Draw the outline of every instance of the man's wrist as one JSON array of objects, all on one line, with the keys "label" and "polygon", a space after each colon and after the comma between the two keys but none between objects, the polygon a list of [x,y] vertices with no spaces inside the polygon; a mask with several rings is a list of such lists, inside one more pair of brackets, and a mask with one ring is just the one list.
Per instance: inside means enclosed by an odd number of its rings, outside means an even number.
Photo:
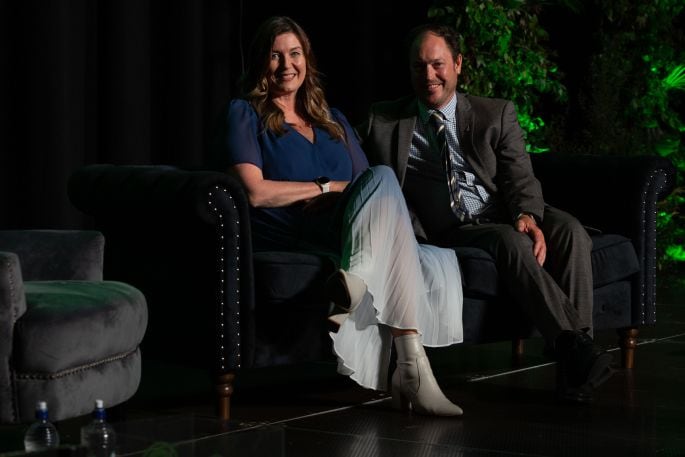
[{"label": "man's wrist", "polygon": [[533,214],[525,212],[521,212],[517,215],[516,220],[518,220],[522,218],[522,217],[527,216],[533,221],[533,223],[537,225],[537,220],[535,216]]}]

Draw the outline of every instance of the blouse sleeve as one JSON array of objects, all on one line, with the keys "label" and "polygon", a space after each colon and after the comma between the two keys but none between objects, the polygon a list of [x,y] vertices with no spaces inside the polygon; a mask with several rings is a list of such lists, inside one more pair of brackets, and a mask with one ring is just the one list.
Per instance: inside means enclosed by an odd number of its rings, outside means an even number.
[{"label": "blouse sleeve", "polygon": [[370,166],[361,146],[359,139],[355,130],[351,126],[345,116],[336,108],[331,109],[331,113],[334,119],[344,127],[349,151],[352,162],[353,172],[353,176],[355,177]]},{"label": "blouse sleeve", "polygon": [[257,114],[252,107],[247,101],[240,99],[235,99],[230,102],[226,114],[226,128],[225,143],[229,166],[244,163],[248,163],[253,164],[260,168],[263,168],[261,149],[258,138],[261,123]]}]

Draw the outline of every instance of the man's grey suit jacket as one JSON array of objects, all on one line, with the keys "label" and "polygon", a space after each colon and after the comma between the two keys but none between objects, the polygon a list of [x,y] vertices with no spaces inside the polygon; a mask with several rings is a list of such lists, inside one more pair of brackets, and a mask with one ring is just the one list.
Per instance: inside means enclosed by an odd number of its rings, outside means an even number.
[{"label": "man's grey suit jacket", "polygon": [[[525,147],[523,132],[518,122],[513,103],[506,100],[465,95],[457,93],[457,112],[459,127],[459,140],[462,153],[489,193],[498,197],[506,216],[513,222],[521,212],[533,214],[541,221],[543,217],[544,203],[540,183],[534,176],[530,159]],[[371,107],[367,121],[356,129],[362,140],[362,146],[372,165],[384,164],[393,168],[402,186],[405,178],[411,141],[418,114],[418,103],[415,96],[409,96],[398,100],[378,103]]]}]

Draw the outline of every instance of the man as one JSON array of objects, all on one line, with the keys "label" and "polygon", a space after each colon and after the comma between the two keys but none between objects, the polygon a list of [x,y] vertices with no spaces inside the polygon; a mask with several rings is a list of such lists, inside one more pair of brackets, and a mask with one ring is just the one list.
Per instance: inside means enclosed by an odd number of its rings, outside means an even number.
[{"label": "man", "polygon": [[562,399],[585,402],[591,400],[594,388],[610,376],[612,356],[596,348],[592,339],[592,269],[590,260],[591,240],[579,222],[567,213],[545,205],[540,184],[534,175],[514,106],[510,101],[466,95],[455,91],[462,64],[456,32],[447,26],[428,24],[415,28],[409,35],[410,73],[415,94],[395,101],[378,103],[371,107],[367,121],[358,130],[371,164],[384,164],[393,168],[402,186],[409,207],[414,213],[416,235],[428,242],[442,246],[477,246],[489,252],[495,260],[500,277],[505,281],[511,294],[528,314],[547,341],[559,365],[557,392]]}]

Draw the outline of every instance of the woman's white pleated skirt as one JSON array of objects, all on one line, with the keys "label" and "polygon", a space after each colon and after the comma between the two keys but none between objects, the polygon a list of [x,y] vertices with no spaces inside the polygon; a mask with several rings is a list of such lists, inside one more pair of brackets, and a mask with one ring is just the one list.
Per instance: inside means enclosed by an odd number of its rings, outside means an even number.
[{"label": "woman's white pleated skirt", "polygon": [[343,248],[340,267],[366,282],[368,290],[361,303],[342,324],[337,333],[331,333],[334,351],[338,359],[338,372],[349,376],[363,387],[379,390],[387,390],[388,374],[392,344],[392,336],[389,328],[414,329],[420,333],[424,346],[438,347],[463,342],[462,308],[463,299],[459,267],[455,252],[449,249],[417,243],[406,204],[394,172],[388,166],[375,166],[366,170],[354,183],[345,211],[342,227]]}]

